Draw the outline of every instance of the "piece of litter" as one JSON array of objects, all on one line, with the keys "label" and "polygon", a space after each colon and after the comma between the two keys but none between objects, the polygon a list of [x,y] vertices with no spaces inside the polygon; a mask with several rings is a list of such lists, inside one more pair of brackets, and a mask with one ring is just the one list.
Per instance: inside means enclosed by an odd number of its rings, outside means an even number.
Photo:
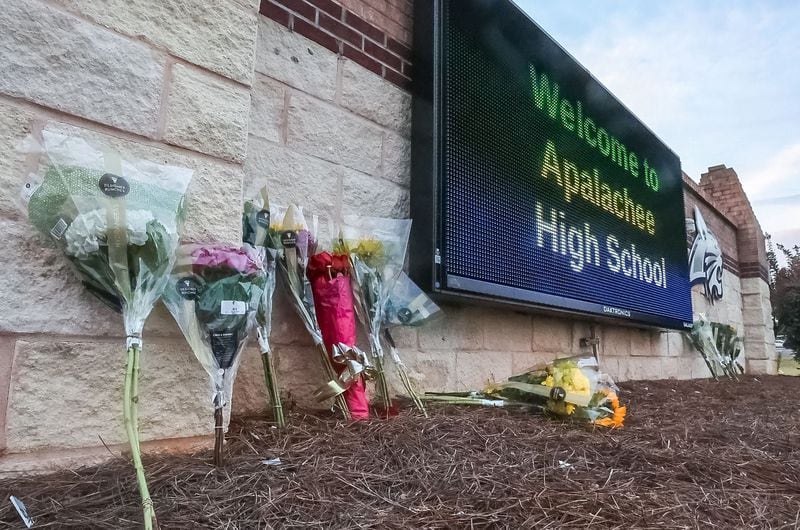
[{"label": "piece of litter", "polygon": [[279,458],[272,458],[270,459],[261,460],[263,461],[261,463],[265,465],[278,466],[282,464],[281,459]]},{"label": "piece of litter", "polygon": [[569,468],[573,467],[573,465],[565,461],[561,460],[559,460],[559,468],[562,469]]},{"label": "piece of litter", "polygon": [[34,522],[32,518],[28,515],[27,509],[22,501],[15,497],[16,496],[11,495],[9,499],[27,528],[32,528]]}]

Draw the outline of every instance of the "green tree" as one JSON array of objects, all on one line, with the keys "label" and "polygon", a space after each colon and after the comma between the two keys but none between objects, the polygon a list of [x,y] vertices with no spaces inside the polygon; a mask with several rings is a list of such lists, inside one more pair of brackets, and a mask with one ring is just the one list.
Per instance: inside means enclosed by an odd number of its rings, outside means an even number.
[{"label": "green tree", "polygon": [[[795,355],[800,362],[800,354],[798,350],[800,346],[800,247],[796,245],[790,248],[780,244],[773,245],[770,234],[764,234],[767,241],[767,254],[769,265],[771,298],[776,334],[786,335],[786,347],[795,350]],[[781,265],[778,259],[779,254],[775,251],[775,247],[785,260],[786,265]]]}]

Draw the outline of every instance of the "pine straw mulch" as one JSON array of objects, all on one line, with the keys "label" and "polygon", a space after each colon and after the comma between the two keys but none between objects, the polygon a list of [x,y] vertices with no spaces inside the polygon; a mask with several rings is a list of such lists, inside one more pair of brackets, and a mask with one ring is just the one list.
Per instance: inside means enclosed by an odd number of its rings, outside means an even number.
[{"label": "pine straw mulch", "polygon": [[[700,381],[647,381],[621,384],[623,399],[630,408],[625,429],[614,431],[557,421],[515,410],[437,407],[428,420],[407,412],[391,420],[346,425],[331,418],[293,413],[289,429],[279,433],[257,418],[234,423],[228,436],[226,469],[217,473],[210,465],[210,451],[192,456],[153,456],[145,464],[161,528],[268,528],[272,527],[333,528],[470,528],[475,527],[556,528],[594,526],[608,528],[797,528],[800,524],[800,377],[750,377],[739,383]],[[120,459],[100,467],[0,482],[0,527],[23,527],[6,499],[11,492],[26,503],[39,528],[136,528],[141,517],[132,469]],[[280,466],[264,465],[262,459],[281,457]]]}]

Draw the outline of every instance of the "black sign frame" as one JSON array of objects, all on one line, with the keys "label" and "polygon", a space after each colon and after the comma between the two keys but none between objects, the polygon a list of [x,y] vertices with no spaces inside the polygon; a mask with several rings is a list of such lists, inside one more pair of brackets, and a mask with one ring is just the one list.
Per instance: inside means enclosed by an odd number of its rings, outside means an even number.
[{"label": "black sign frame", "polygon": [[[410,244],[410,275],[423,289],[439,300],[462,302],[472,302],[510,307],[518,310],[576,315],[595,321],[606,321],[619,325],[680,329],[691,327],[690,321],[665,316],[519,288],[448,274],[442,265],[446,246],[444,241],[443,176],[445,169],[443,123],[444,37],[443,32],[444,0],[428,0],[414,2],[414,21],[412,150],[411,209],[413,223]],[[458,0],[478,4],[486,11],[499,8],[525,20],[537,31],[542,33],[580,68],[585,69],[526,14],[508,0]],[[647,127],[592,76],[593,80],[623,107],[643,127],[657,139]]]}]

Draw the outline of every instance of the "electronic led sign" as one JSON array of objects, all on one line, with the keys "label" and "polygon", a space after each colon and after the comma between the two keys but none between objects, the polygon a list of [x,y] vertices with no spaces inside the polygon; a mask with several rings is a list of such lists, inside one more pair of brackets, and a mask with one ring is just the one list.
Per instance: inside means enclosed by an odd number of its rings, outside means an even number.
[{"label": "electronic led sign", "polygon": [[413,118],[411,271],[414,279],[429,291],[439,295],[481,299],[623,319],[630,322],[679,329],[691,324],[692,314],[685,231],[682,177],[679,158],[587,71],[520,10],[508,0],[435,0],[415,3],[414,110]]}]

